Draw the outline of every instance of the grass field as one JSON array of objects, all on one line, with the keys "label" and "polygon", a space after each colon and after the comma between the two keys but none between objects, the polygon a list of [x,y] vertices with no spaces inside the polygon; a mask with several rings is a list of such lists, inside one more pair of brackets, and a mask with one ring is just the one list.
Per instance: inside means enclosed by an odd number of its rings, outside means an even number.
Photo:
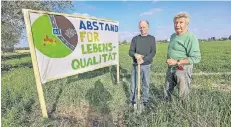
[{"label": "grass field", "polygon": [[[49,119],[43,119],[42,116],[37,93],[30,55],[22,55],[18,54],[15,58],[15,54],[7,57],[1,63],[5,65],[10,65],[11,69],[7,71],[2,71],[1,111],[2,115],[1,118],[3,127],[21,126],[24,127],[28,126],[33,127],[55,127],[80,126],[78,127],[97,125],[108,127],[114,126],[143,127],[186,127],[190,126],[195,127],[231,127],[231,48],[231,41],[221,42],[200,43],[202,58],[201,63],[195,65],[194,72],[192,79],[192,89],[189,102],[182,104],[178,100],[176,95],[171,103],[163,102],[163,86],[165,78],[166,67],[165,60],[166,58],[167,44],[157,44],[157,54],[151,69],[150,90],[150,103],[148,111],[144,112],[140,115],[132,113],[126,102],[129,95],[129,85],[132,59],[128,56],[129,45],[124,45],[120,46],[120,82],[117,86],[114,81],[116,74],[115,67],[109,67],[53,81],[43,85],[44,94],[49,117]],[[174,94],[177,94],[177,88]]]}]

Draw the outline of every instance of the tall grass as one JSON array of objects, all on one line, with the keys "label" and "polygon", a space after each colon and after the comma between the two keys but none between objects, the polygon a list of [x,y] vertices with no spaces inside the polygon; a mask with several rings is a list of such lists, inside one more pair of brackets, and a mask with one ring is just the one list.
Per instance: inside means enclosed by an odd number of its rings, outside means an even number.
[{"label": "tall grass", "polygon": [[[185,101],[184,103],[180,102],[177,96],[177,88],[175,89],[172,103],[163,101],[163,84],[165,79],[165,75],[156,75],[159,73],[165,73],[166,69],[165,59],[167,44],[157,44],[157,53],[152,68],[150,86],[150,103],[145,111],[139,115],[134,113],[129,107],[127,102],[129,95],[129,90],[131,66],[131,59],[128,55],[128,50],[129,46],[126,45],[120,46],[120,84],[115,84],[116,71],[115,67],[109,67],[53,81],[43,85],[44,94],[49,117],[49,119],[42,119],[41,111],[38,98],[34,77],[33,69],[22,66],[16,66],[22,63],[31,65],[30,56],[24,57],[20,59],[16,58],[7,59],[2,62],[13,64],[15,68],[2,73],[2,99],[1,97],[2,126],[6,127],[19,126],[41,127],[42,126],[59,126],[63,127],[70,126],[90,126],[94,125],[107,126],[116,126],[141,127],[159,126],[162,127],[185,127],[189,126],[196,127],[227,127],[231,126],[231,79],[231,75],[193,75],[192,80],[192,87],[189,100]],[[231,72],[230,65],[231,61],[230,56],[231,52],[230,47],[231,42],[216,42],[212,43],[201,43],[202,62],[194,67],[194,72]]]}]

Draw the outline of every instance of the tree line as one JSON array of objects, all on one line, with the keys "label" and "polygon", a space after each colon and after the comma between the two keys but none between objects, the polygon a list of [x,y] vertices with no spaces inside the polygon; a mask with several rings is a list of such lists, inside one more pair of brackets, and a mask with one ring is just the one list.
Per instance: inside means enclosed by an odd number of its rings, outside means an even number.
[{"label": "tree line", "polygon": [[23,34],[25,30],[25,26],[24,19],[22,11],[22,9],[29,9],[46,11],[50,11],[59,12],[61,13],[71,9],[71,10],[75,11],[72,1],[2,1],[1,4],[1,30],[1,48],[2,52],[6,52],[10,50],[14,49],[14,46],[19,43],[22,38],[25,38]]},{"label": "tree line", "polygon": [[[228,37],[223,37],[219,38],[211,37],[207,39],[198,39],[200,43],[201,42],[205,42],[218,41],[222,41],[231,40],[231,35]],[[122,45],[130,44],[130,41],[125,40],[123,41],[119,41],[119,44]],[[169,43],[169,40],[157,40],[156,43]]]}]

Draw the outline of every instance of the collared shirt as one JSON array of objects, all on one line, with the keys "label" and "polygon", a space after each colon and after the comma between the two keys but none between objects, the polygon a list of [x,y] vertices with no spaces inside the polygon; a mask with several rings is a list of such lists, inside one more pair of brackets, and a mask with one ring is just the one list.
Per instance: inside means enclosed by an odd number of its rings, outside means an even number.
[{"label": "collared shirt", "polygon": [[188,58],[190,66],[191,65],[197,63],[199,63],[201,59],[201,55],[200,51],[199,42],[196,36],[192,33],[188,31],[187,30],[184,34],[180,35],[178,35],[175,33],[171,35],[170,42],[168,46],[167,57],[167,59],[173,58],[172,59],[180,60],[186,58]]}]

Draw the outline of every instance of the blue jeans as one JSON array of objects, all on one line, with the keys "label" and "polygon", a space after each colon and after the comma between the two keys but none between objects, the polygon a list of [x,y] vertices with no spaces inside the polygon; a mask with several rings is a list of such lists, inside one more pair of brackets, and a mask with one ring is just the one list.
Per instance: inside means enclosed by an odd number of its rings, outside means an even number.
[{"label": "blue jeans", "polygon": [[[141,72],[140,76],[142,85],[141,91],[142,91],[141,99],[143,103],[147,103],[148,102],[149,92],[150,73],[151,64],[147,65],[140,65],[140,74]],[[138,65],[133,64],[132,69],[131,79],[130,92],[130,102],[134,104],[135,102],[136,104],[136,98],[138,78]]]}]

